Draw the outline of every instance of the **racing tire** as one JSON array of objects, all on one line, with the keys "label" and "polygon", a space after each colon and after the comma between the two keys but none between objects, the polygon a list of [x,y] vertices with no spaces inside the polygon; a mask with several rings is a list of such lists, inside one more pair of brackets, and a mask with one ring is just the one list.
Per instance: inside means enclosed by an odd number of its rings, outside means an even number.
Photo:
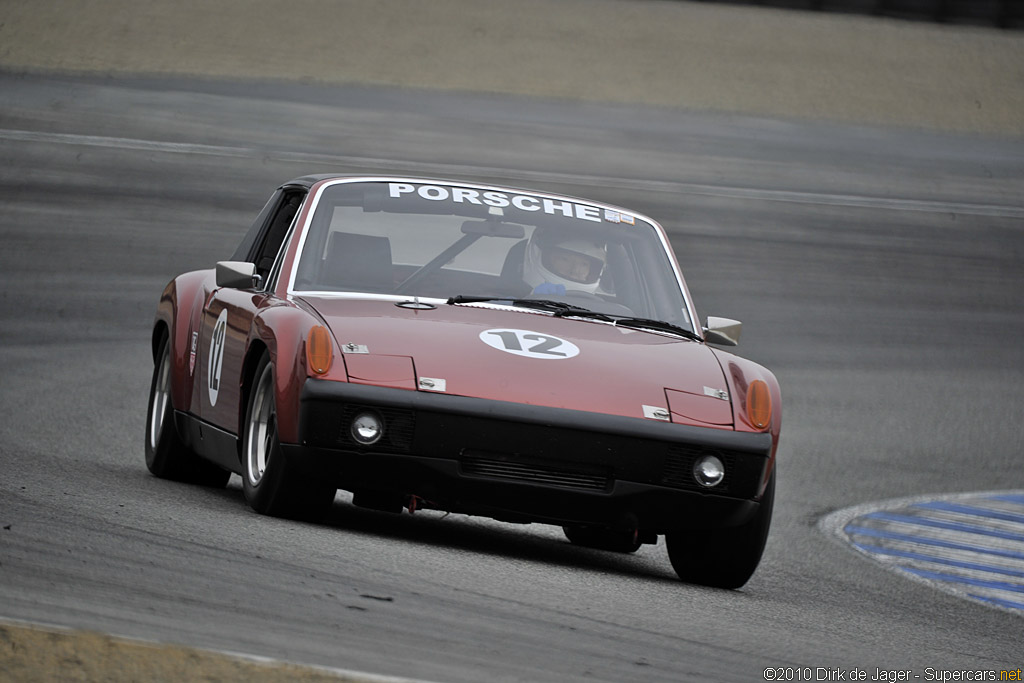
[{"label": "racing tire", "polygon": [[150,472],[157,477],[218,488],[225,487],[232,473],[201,458],[189,449],[182,441],[175,425],[171,393],[172,370],[169,338],[165,336],[162,340],[156,359],[151,385],[146,421],[145,450],[146,465]]},{"label": "racing tire", "polygon": [[261,514],[305,521],[320,521],[332,507],[337,488],[301,470],[283,455],[277,433],[275,389],[273,366],[268,355],[264,354],[255,372],[253,385],[248,398],[242,445],[242,476],[244,497],[253,510]]},{"label": "racing tire", "polygon": [[736,527],[696,531],[691,530],[670,532],[666,534],[666,544],[670,561],[679,578],[685,582],[720,588],[737,589],[744,585],[754,573],[761,559],[769,531],[774,500],[775,475],[773,471],[761,500],[758,510],[747,522]]},{"label": "racing tire", "polygon": [[602,527],[580,525],[562,526],[566,538],[574,545],[620,553],[634,553],[640,548],[641,544],[638,533]]}]

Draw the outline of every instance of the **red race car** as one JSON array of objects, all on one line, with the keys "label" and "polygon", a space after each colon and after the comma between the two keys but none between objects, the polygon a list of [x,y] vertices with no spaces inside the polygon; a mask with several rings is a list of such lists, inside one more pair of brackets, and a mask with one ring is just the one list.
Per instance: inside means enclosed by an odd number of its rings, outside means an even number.
[{"label": "red race car", "polygon": [[174,278],[161,295],[152,335],[154,362],[145,441],[147,467],[156,476],[223,487],[233,471],[241,476],[246,500],[259,513],[313,520],[327,513],[339,488],[352,492],[354,505],[389,511],[436,509],[511,521],[559,524],[573,544],[629,553],[665,534],[670,562],[682,580],[724,587],[743,586],[760,562],[772,515],[781,403],[777,381],[767,369],[708,345],[735,345],[740,324],[713,317],[702,327],[663,228],[645,216],[614,206],[548,193],[433,179],[320,175],[295,179],[276,190],[230,260]]}]

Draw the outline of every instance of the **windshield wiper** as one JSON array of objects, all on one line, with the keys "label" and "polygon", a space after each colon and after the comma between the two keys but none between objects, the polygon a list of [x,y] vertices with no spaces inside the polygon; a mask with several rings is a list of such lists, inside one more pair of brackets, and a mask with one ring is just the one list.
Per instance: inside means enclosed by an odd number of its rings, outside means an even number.
[{"label": "windshield wiper", "polygon": [[651,319],[639,318],[625,316],[621,317],[611,316],[615,318],[615,324],[624,327],[639,328],[643,328],[667,332],[675,334],[697,341],[703,342],[704,339],[692,331],[678,325],[664,321]]},{"label": "windshield wiper", "polygon": [[570,316],[583,317],[602,320],[619,326],[643,329],[650,329],[667,332],[698,341],[705,341],[699,335],[683,327],[664,321],[652,319],[640,318],[624,315],[596,312],[581,308],[567,307],[566,309],[558,311],[552,314],[556,317]]},{"label": "windshield wiper", "polygon": [[548,311],[553,312],[554,317],[571,316],[595,317],[611,322],[612,318],[591,310],[562,302],[545,299],[521,298],[516,298],[496,296],[472,296],[458,295],[448,299],[447,303],[451,305],[456,304],[486,302],[506,302],[511,305]]},{"label": "windshield wiper", "polygon": [[449,305],[468,303],[489,302],[506,302],[511,305],[538,309],[552,312],[553,317],[577,317],[595,319],[624,327],[653,330],[666,332],[704,343],[703,337],[690,330],[675,324],[659,320],[634,317],[626,315],[603,313],[557,301],[542,299],[501,297],[495,296],[473,296],[457,295],[446,300]]}]

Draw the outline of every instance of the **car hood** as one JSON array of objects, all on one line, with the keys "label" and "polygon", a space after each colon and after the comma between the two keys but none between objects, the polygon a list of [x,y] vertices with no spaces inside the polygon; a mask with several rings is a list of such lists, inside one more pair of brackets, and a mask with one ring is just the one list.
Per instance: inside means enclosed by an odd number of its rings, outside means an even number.
[{"label": "car hood", "polygon": [[703,343],[659,333],[623,328],[599,321],[554,317],[542,312],[486,304],[444,305],[421,310],[399,307],[396,302],[364,299],[301,297],[322,316],[342,350],[348,381],[553,407],[722,427],[732,426],[733,419],[726,380],[717,358]]}]

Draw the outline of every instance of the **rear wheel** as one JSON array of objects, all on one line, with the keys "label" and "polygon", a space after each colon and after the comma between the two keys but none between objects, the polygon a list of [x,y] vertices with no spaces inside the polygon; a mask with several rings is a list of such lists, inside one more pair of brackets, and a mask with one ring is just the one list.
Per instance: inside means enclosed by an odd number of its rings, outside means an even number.
[{"label": "rear wheel", "polygon": [[563,526],[563,531],[570,542],[574,545],[621,553],[632,553],[637,551],[641,545],[637,531],[621,530],[594,526],[574,525],[572,526]]},{"label": "rear wheel", "polygon": [[146,463],[151,473],[158,477],[220,488],[227,484],[231,473],[201,458],[184,445],[175,427],[171,393],[171,380],[172,374],[169,338],[163,337],[157,356],[151,386],[146,423],[145,449]]},{"label": "rear wheel", "polygon": [[752,518],[742,525],[727,528],[697,531],[677,531],[666,534],[666,543],[670,561],[680,579],[687,582],[722,588],[736,589],[745,584],[753,574],[759,564],[769,531],[774,500],[775,476],[773,471],[764,493],[758,510]]},{"label": "rear wheel", "polygon": [[272,516],[314,521],[325,516],[334,500],[336,488],[304,472],[283,456],[278,438],[273,366],[265,353],[258,366],[248,403],[243,442],[243,489],[246,500],[255,511]]}]

